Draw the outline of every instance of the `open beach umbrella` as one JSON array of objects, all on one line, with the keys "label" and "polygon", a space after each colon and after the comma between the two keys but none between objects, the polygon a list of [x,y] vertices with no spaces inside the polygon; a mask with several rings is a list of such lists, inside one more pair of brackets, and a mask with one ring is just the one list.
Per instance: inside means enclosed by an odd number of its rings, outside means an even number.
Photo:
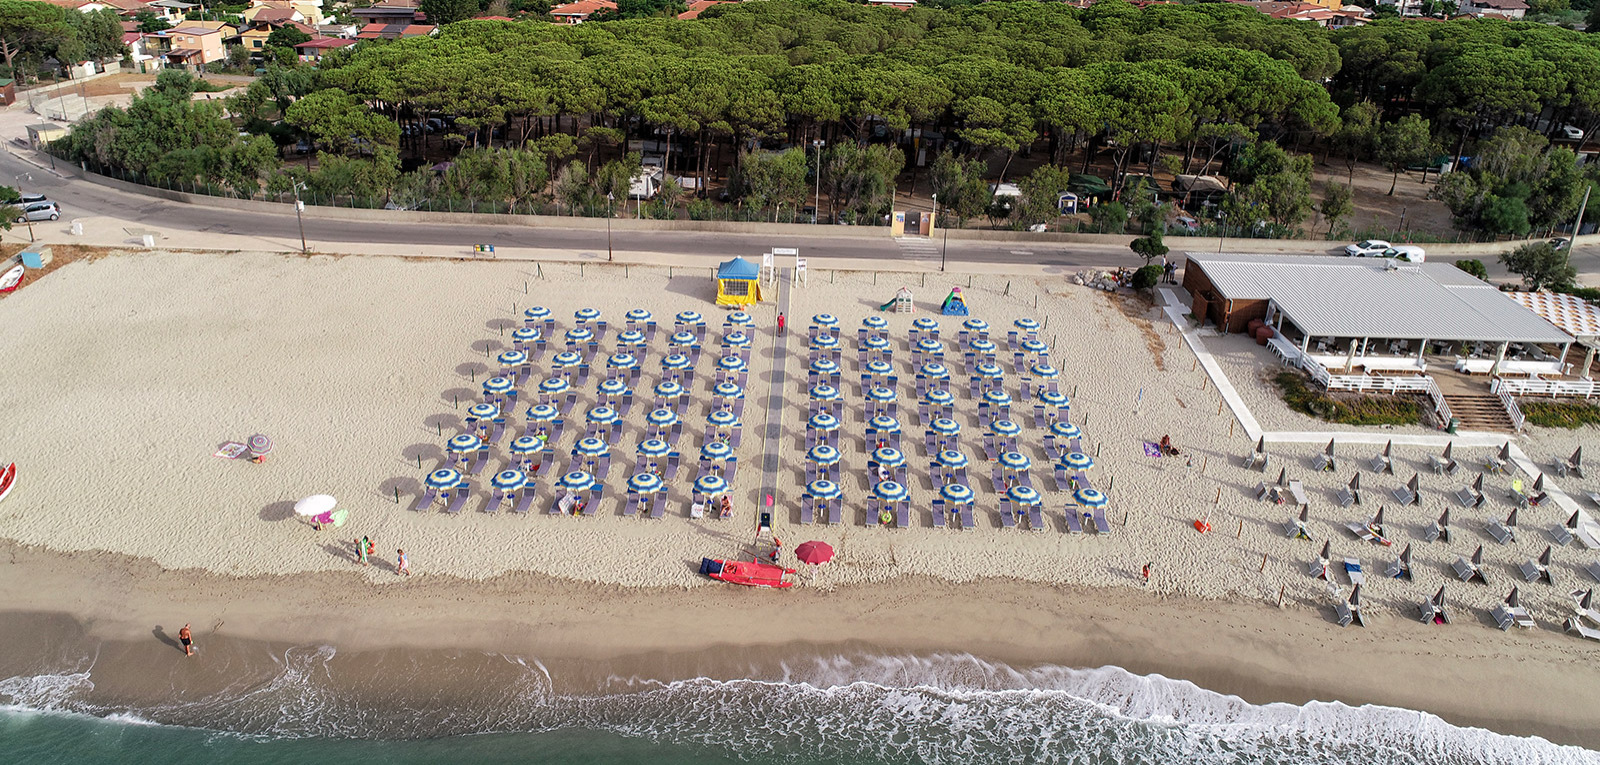
[{"label": "open beach umbrella", "polygon": [[810,364],[810,371],[815,374],[827,376],[837,375],[840,368],[838,364],[830,359],[825,358],[814,361]]},{"label": "open beach umbrella", "polygon": [[998,419],[990,423],[990,430],[995,434],[1004,437],[1012,437],[1018,435],[1021,429],[1015,422],[1004,419]]},{"label": "open beach umbrella", "polygon": [[940,488],[940,495],[945,501],[955,504],[967,504],[974,501],[975,495],[973,491],[967,486],[963,484],[948,484]]},{"label": "open beach umbrella", "polygon": [[824,412],[814,415],[808,419],[808,425],[809,428],[824,432],[832,431],[838,429],[840,422],[832,415]]},{"label": "open beach umbrella", "polygon": [[984,392],[983,397],[983,402],[989,405],[999,407],[1009,407],[1012,403],[1012,398],[1004,391],[998,388],[993,388]]},{"label": "open beach umbrella", "polygon": [[1076,501],[1081,505],[1092,508],[1105,507],[1108,503],[1108,499],[1105,494],[1093,488],[1085,487],[1079,489],[1075,494]]},{"label": "open beach umbrella", "polygon": [[565,378],[553,377],[543,380],[538,387],[539,393],[550,395],[558,395],[565,392],[570,389],[571,385]]},{"label": "open beach umbrella", "polygon": [[920,331],[928,332],[929,331],[937,331],[940,325],[937,320],[927,317],[919,317],[912,322],[912,327]]},{"label": "open beach umbrella", "polygon": [[726,323],[732,326],[749,326],[753,325],[754,321],[753,317],[747,312],[741,310],[731,313],[726,319]]},{"label": "open beach umbrella", "polygon": [[567,331],[565,334],[566,341],[570,344],[578,344],[591,342],[596,338],[593,331],[583,327],[579,327]]},{"label": "open beach umbrella", "polygon": [[273,443],[269,437],[263,434],[257,434],[251,435],[247,441],[247,445],[251,453],[260,456],[270,453],[273,447]]},{"label": "open beach umbrella", "polygon": [[980,354],[993,354],[997,349],[996,344],[992,341],[981,337],[972,340],[969,344],[969,348],[974,352]]},{"label": "open beach umbrella", "polygon": [[820,334],[811,339],[809,345],[811,349],[816,350],[829,351],[837,349],[840,344],[836,335]]},{"label": "open beach umbrella", "polygon": [[675,320],[678,324],[687,325],[697,325],[703,322],[703,317],[699,312],[691,310],[685,310],[676,314]]},{"label": "open beach umbrella", "polygon": [[640,442],[637,449],[638,453],[644,456],[654,458],[664,457],[670,454],[671,448],[667,442],[659,439],[649,439]]},{"label": "open beach umbrella", "polygon": [[747,369],[747,365],[742,357],[735,355],[728,355],[720,358],[717,363],[718,368],[727,371],[743,371]]},{"label": "open beach umbrella", "polygon": [[665,370],[686,370],[693,367],[693,362],[687,355],[679,353],[673,353],[663,358],[662,365]]},{"label": "open beach umbrella", "polygon": [[607,367],[617,369],[633,369],[638,367],[638,361],[636,357],[629,353],[617,353],[609,356],[607,360]]},{"label": "open beach umbrella", "polygon": [[837,483],[824,479],[817,479],[808,484],[805,492],[814,499],[829,500],[842,495],[842,489]]},{"label": "open beach umbrella", "polygon": [[1018,329],[1029,332],[1033,332],[1039,329],[1039,322],[1031,318],[1024,317],[1015,321],[1014,324]]},{"label": "open beach umbrella", "polygon": [[974,366],[974,376],[991,379],[1002,379],[1004,374],[1002,369],[998,365],[991,362],[981,362]]},{"label": "open beach umbrella", "polygon": [[733,348],[742,348],[749,347],[752,341],[749,335],[738,331],[728,333],[724,338],[723,343],[726,347]]},{"label": "open beach umbrella", "polygon": [[863,369],[867,374],[875,376],[885,376],[893,373],[893,365],[888,362],[880,360],[874,360],[868,362],[864,365]]},{"label": "open beach umbrella", "polygon": [[948,368],[942,363],[933,362],[922,364],[919,369],[919,373],[925,377],[937,380],[944,379],[948,379],[950,376]]},{"label": "open beach umbrella", "polygon": [[863,339],[861,346],[869,350],[881,351],[889,348],[891,344],[889,340],[881,336],[873,335]]},{"label": "open beach umbrella", "polygon": [[1026,506],[1038,505],[1041,501],[1041,495],[1034,489],[1030,487],[1021,485],[1011,487],[1007,492],[1007,495],[1010,500],[1015,503]]},{"label": "open beach umbrella", "polygon": [[1086,470],[1093,467],[1094,463],[1092,457],[1086,454],[1078,452],[1069,452],[1062,455],[1059,460],[1061,465],[1070,470]]},{"label": "open beach umbrella", "polygon": [[586,437],[578,441],[573,448],[573,453],[582,456],[599,456],[609,452],[609,447],[603,440],[593,437]]},{"label": "open beach umbrella", "polygon": [[723,461],[728,459],[733,456],[733,451],[731,447],[728,443],[721,441],[711,441],[702,448],[700,456],[702,460],[719,461]]},{"label": "open beach umbrella", "polygon": [[552,315],[548,308],[541,306],[534,306],[524,310],[524,316],[525,322],[542,322],[550,319]]},{"label": "open beach umbrella", "polygon": [[470,454],[484,447],[484,442],[477,436],[469,434],[461,434],[451,438],[447,443],[447,448],[450,452],[458,454]]},{"label": "open beach umbrella", "polygon": [[653,315],[650,311],[640,308],[628,310],[625,315],[625,319],[630,322],[647,322],[653,319]]},{"label": "open beach umbrella", "polygon": [[657,384],[654,388],[655,395],[664,398],[676,398],[684,395],[686,391],[681,384],[671,380],[667,380]]},{"label": "open beach umbrella", "polygon": [[902,466],[905,462],[905,456],[901,451],[892,447],[880,447],[871,453],[872,460],[885,467],[892,468]]},{"label": "open beach umbrella", "polygon": [[867,399],[878,402],[892,402],[896,400],[896,394],[893,389],[881,386],[874,386],[867,391]]},{"label": "open beach umbrella", "polygon": [[863,319],[863,326],[869,329],[882,329],[888,326],[888,321],[883,317],[876,315],[869,315]]},{"label": "open beach umbrella", "polygon": [[961,429],[960,423],[950,418],[941,417],[933,419],[928,428],[936,434],[942,436],[951,436],[958,435]]},{"label": "open beach umbrella", "polygon": [[616,339],[619,347],[640,347],[645,345],[647,341],[644,333],[634,330],[625,330],[617,335]]},{"label": "open beach umbrella", "polygon": [[679,421],[679,417],[673,410],[666,408],[660,408],[649,412],[646,416],[646,420],[649,425],[659,428],[665,428],[670,427]]},{"label": "open beach umbrella", "polygon": [[812,400],[826,402],[835,401],[840,399],[841,395],[839,390],[833,386],[826,384],[818,384],[812,386],[809,390],[809,395]]},{"label": "open beach umbrella", "polygon": [[944,468],[952,470],[957,470],[966,467],[969,463],[968,457],[959,451],[947,449],[939,452],[935,457],[937,464]]},{"label": "open beach umbrella", "polygon": [[602,405],[589,409],[586,416],[586,420],[591,423],[602,425],[607,425],[620,421],[620,416],[616,409],[611,407]]},{"label": "open beach umbrella", "polygon": [[834,447],[824,444],[819,444],[807,452],[806,458],[822,466],[830,466],[838,463],[841,458],[841,453]]},{"label": "open beach umbrella", "polygon": [[687,331],[677,331],[669,339],[670,344],[677,346],[692,346],[698,343],[698,338],[695,333]]},{"label": "open beach umbrella", "polygon": [[955,400],[954,395],[946,389],[940,388],[935,388],[928,391],[924,399],[931,405],[936,406],[949,406],[953,405]]},{"label": "open beach umbrella", "polygon": [[906,499],[908,495],[908,489],[900,483],[890,480],[875,483],[872,494],[881,500],[892,502],[897,502]]},{"label": "open beach umbrella", "polygon": [[587,307],[576,310],[574,316],[575,320],[581,323],[598,320],[602,313],[597,309]]},{"label": "open beach umbrella", "polygon": [[[424,483],[427,487],[442,491],[446,491],[459,487],[464,481],[463,475],[457,470],[449,468],[442,468],[432,471],[426,478]],[[300,514],[318,515],[325,510],[312,513],[302,513]],[[300,507],[297,503],[296,512],[300,513]]]},{"label": "open beach umbrella", "polygon": [[572,492],[580,492],[590,490],[595,484],[595,480],[590,473],[580,470],[575,470],[562,475],[556,484],[560,488]]},{"label": "open beach umbrella", "polygon": [[598,392],[602,395],[610,397],[624,396],[630,392],[628,385],[622,379],[609,379],[601,382],[598,387]]},{"label": "open beach umbrella", "polygon": [[514,439],[509,446],[509,452],[514,455],[525,455],[537,453],[542,450],[543,442],[535,436],[521,436]]},{"label": "open beach umbrella", "polygon": [[1015,471],[1023,471],[1031,468],[1031,460],[1025,455],[1019,452],[1012,451],[1002,453],[998,459],[999,464],[1005,469]]},{"label": "open beach umbrella", "polygon": [[505,492],[517,491],[525,488],[528,482],[528,476],[521,470],[512,469],[501,471],[492,477],[490,483],[493,488]]},{"label": "open beach umbrella", "polygon": [[493,404],[485,403],[480,403],[470,406],[468,412],[469,417],[476,419],[481,419],[492,420],[500,415],[500,411],[499,407]]},{"label": "open beach umbrella", "polygon": [[1031,365],[1030,370],[1033,376],[1042,379],[1053,379],[1059,377],[1059,371],[1049,364],[1040,362]]},{"label": "open beach umbrella", "polygon": [[739,425],[739,419],[731,410],[720,409],[712,412],[707,418],[707,421],[711,426],[719,428],[727,428],[734,427]]},{"label": "open beach umbrella", "polygon": [[1048,345],[1042,341],[1031,338],[1023,340],[1019,343],[1019,347],[1023,352],[1036,355],[1040,355],[1048,353],[1049,349]]},{"label": "open beach umbrella", "polygon": [[879,415],[872,418],[869,422],[869,427],[877,431],[888,433],[898,433],[901,429],[900,423],[896,418],[885,415]]},{"label": "open beach umbrella", "polygon": [[515,384],[512,379],[504,377],[491,377],[483,383],[482,388],[485,394],[491,396],[503,395],[514,389]]},{"label": "open beach umbrella", "polygon": [[664,483],[660,477],[651,472],[643,472],[631,476],[628,482],[628,487],[631,491],[642,494],[654,493],[664,488]]},{"label": "open beach umbrella", "polygon": [[825,313],[814,315],[811,322],[818,327],[835,327],[839,324],[839,320],[831,314]]},{"label": "open beach umbrella", "polygon": [[1066,395],[1058,391],[1047,390],[1039,393],[1037,397],[1040,403],[1058,408],[1069,407],[1069,400]]},{"label": "open beach umbrella", "polygon": [[978,332],[985,332],[989,330],[989,325],[985,320],[974,318],[969,318],[963,322],[963,327],[969,331]]},{"label": "open beach umbrella", "polygon": [[940,353],[943,349],[943,344],[938,340],[930,338],[923,338],[917,342],[916,349],[920,352],[925,354]]},{"label": "open beach umbrella", "polygon": [[552,357],[551,364],[554,369],[564,369],[578,366],[582,363],[583,359],[582,355],[574,351],[563,351]]},{"label": "open beach umbrella", "polygon": [[497,361],[503,366],[509,367],[524,364],[527,360],[527,353],[517,350],[511,350],[500,353],[497,357]]},{"label": "open beach umbrella", "polygon": [[542,334],[537,328],[527,327],[523,327],[513,330],[511,336],[514,345],[523,346],[536,342],[541,338]]},{"label": "open beach umbrella", "polygon": [[530,422],[550,422],[554,420],[558,417],[559,413],[555,407],[547,404],[537,404],[530,407],[527,412],[527,417]]},{"label": "open beach umbrella", "polygon": [[294,507],[295,514],[303,516],[316,516],[331,512],[338,502],[334,497],[324,494],[319,494],[306,497],[298,501]]},{"label": "open beach umbrella", "polygon": [[728,482],[720,476],[713,474],[709,474],[699,478],[694,485],[695,491],[706,496],[716,496],[724,494],[728,491]]},{"label": "open beach umbrella", "polygon": [[723,381],[715,385],[712,392],[716,398],[731,400],[743,398],[745,394],[743,387],[731,381]]},{"label": "open beach umbrella", "polygon": [[819,541],[808,541],[799,545],[795,550],[796,559],[808,565],[819,565],[830,561],[834,556],[834,550],[830,545]]},{"label": "open beach umbrella", "polygon": [[1069,422],[1058,420],[1050,425],[1050,433],[1054,436],[1059,438],[1068,439],[1076,438],[1081,436],[1081,430],[1076,426]]}]

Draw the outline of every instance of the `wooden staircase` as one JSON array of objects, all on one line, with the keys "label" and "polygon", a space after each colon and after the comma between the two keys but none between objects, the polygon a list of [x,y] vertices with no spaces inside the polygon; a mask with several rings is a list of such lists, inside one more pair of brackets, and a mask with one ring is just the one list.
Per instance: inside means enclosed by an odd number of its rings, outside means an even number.
[{"label": "wooden staircase", "polygon": [[1460,430],[1477,431],[1514,432],[1514,426],[1499,397],[1493,394],[1459,393],[1446,393],[1444,397],[1451,410],[1452,415],[1461,421]]}]

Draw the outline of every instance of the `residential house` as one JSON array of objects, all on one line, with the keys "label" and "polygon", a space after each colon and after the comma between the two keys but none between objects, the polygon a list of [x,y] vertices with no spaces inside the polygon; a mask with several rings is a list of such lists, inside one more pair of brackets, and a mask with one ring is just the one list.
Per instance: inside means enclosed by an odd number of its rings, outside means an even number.
[{"label": "residential house", "polygon": [[1486,17],[1497,17],[1511,20],[1522,19],[1530,7],[1524,0],[1462,0],[1458,8],[1461,13],[1481,18]]},{"label": "residential house", "polygon": [[289,21],[275,25],[258,19],[257,23],[250,29],[240,32],[238,36],[239,44],[254,53],[258,53],[266,49],[266,42],[272,32],[279,28],[287,26],[292,27],[311,37],[319,36],[316,29],[298,21]]},{"label": "residential house", "polygon": [[299,61],[313,63],[319,62],[328,52],[357,45],[357,41],[353,39],[326,37],[314,37],[313,39],[295,46]]},{"label": "residential house", "polygon": [[702,12],[709,8],[732,0],[694,0],[688,3],[686,12],[676,15],[679,20],[688,20],[698,18]]},{"label": "residential house", "polygon": [[206,64],[224,60],[227,56],[221,31],[204,27],[192,26],[183,26],[153,34],[167,40],[168,48],[163,54],[168,66],[174,67],[200,69]]},{"label": "residential house", "polygon": [[359,25],[334,22],[319,25],[315,27],[317,35],[321,36],[330,37],[347,38],[354,39],[360,30]]},{"label": "residential house", "polygon": [[905,10],[915,7],[917,3],[916,0],[867,0],[868,5],[879,7],[887,7]]},{"label": "residential house", "polygon": [[174,27],[181,25],[185,20],[185,16],[189,11],[201,8],[199,4],[184,3],[179,0],[152,0],[133,13],[148,10]]},{"label": "residential house", "polygon": [[410,24],[424,21],[425,17],[414,2],[396,2],[392,1],[361,8],[352,8],[350,14],[365,24],[394,24],[401,23]]},{"label": "residential house", "polygon": [[293,8],[281,7],[266,7],[259,6],[248,9],[245,13],[244,19],[254,27],[265,26],[275,29],[291,22],[305,23],[307,19],[301,12]]},{"label": "residential house", "polygon": [[1394,6],[1398,14],[1405,17],[1420,17],[1423,13],[1423,0],[1377,0],[1379,4],[1384,5]]},{"label": "residential house", "polygon": [[420,36],[427,36],[435,34],[438,28],[433,25],[402,22],[394,23],[373,23],[365,25],[356,36],[357,40],[370,39],[397,39]]},{"label": "residential house", "polygon": [[236,38],[239,32],[239,29],[225,21],[217,20],[202,21],[192,20],[187,20],[181,25],[187,27],[200,27],[218,30],[222,34],[224,43],[226,43]]},{"label": "residential house", "polygon": [[550,10],[550,14],[557,24],[579,24],[584,22],[593,14],[602,10],[615,10],[618,6],[611,0],[576,0],[578,1],[556,6]]},{"label": "residential house", "polygon": [[320,25],[327,20],[322,11],[323,5],[323,0],[253,0],[250,8],[246,9],[242,15],[246,21],[254,21],[257,14],[266,9],[289,10],[299,15],[292,20],[303,22],[313,26]]}]

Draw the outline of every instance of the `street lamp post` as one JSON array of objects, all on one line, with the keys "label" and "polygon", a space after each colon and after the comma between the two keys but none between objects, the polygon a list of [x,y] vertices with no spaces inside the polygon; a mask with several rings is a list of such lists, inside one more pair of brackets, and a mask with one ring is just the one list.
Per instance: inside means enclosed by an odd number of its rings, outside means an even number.
[{"label": "street lamp post", "polygon": [[942,231],[943,244],[941,248],[941,263],[940,272],[946,271],[948,245],[948,229],[945,225],[940,213],[941,209],[938,203],[938,197],[936,192],[930,195],[935,204],[935,225],[938,225]]},{"label": "street lamp post", "polygon": [[[27,206],[25,203],[21,208],[23,212],[22,214],[23,222],[27,225],[30,238],[30,243],[35,241],[33,228],[32,224],[33,222],[27,213]],[[31,183],[32,182],[31,173],[23,173],[18,175],[14,176],[14,181],[26,180]]]},{"label": "street lamp post", "polygon": [[816,190],[814,200],[814,216],[813,224],[820,223],[820,193],[822,150],[826,142],[820,139],[815,139],[812,143],[816,156]]},{"label": "street lamp post", "polygon": [[302,254],[308,253],[308,247],[306,241],[304,230],[302,213],[304,205],[300,197],[300,190],[306,187],[303,182],[297,182],[292,185],[292,189],[295,197],[295,209],[302,247]]},{"label": "street lamp post", "polygon": [[608,192],[607,196],[608,202],[607,229],[608,261],[613,261],[614,255],[612,247],[611,230],[612,205],[614,201],[614,195]]}]

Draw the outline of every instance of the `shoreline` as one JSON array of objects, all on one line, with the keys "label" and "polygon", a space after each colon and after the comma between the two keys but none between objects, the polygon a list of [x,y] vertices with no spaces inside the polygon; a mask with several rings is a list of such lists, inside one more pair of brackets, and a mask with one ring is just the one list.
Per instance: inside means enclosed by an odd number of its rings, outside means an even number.
[{"label": "shoreline", "polygon": [[[739,678],[782,671],[791,662],[835,655],[922,656],[960,653],[1017,667],[1116,667],[1138,675],[1161,675],[1254,704],[1338,701],[1351,706],[1373,704],[1429,712],[1454,725],[1590,748],[1600,747],[1589,711],[1600,699],[1590,663],[1538,650],[1566,637],[1545,627],[1528,634],[1480,633],[1482,615],[1460,613],[1455,626],[1438,628],[1382,614],[1367,628],[1336,629],[1327,610],[1149,595],[1138,591],[1063,587],[993,579],[959,584],[916,576],[876,585],[778,592],[713,587],[633,590],[516,573],[477,582],[432,574],[386,587],[340,572],[241,579],[192,571],[163,570],[151,562],[113,554],[62,553],[2,543],[0,552],[0,635],[19,648],[0,658],[0,674],[10,677],[56,671],[75,654],[93,658],[94,694],[109,705],[136,708],[222,691],[249,680],[294,646],[330,645],[356,666],[410,666],[414,673],[356,671],[378,698],[412,685],[429,666],[458,666],[464,654],[522,658],[549,672],[555,692],[594,692],[606,683]],[[167,641],[185,621],[194,623],[199,657],[188,661]],[[475,682],[428,692],[467,701],[480,686]],[[82,581],[107,582],[107,587],[85,590]]]}]

